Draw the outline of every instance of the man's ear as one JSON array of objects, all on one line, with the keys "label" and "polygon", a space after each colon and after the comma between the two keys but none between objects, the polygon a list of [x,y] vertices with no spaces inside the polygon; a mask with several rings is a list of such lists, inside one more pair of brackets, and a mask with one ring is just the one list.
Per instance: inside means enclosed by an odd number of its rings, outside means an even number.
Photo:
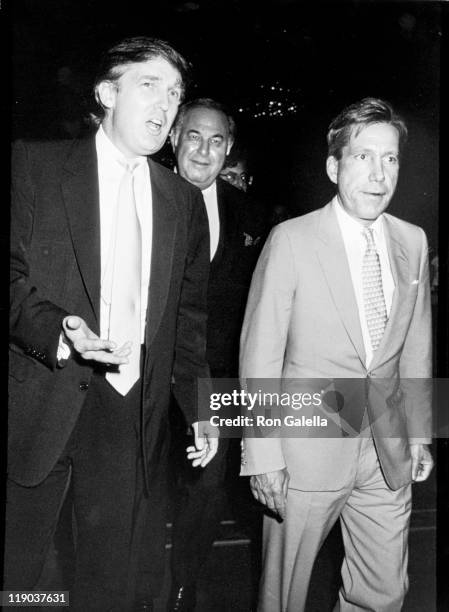
[{"label": "man's ear", "polygon": [[115,105],[116,98],[117,94],[117,88],[116,84],[111,81],[106,80],[100,82],[97,87],[96,91],[98,99],[103,107],[106,109],[112,109]]},{"label": "man's ear", "polygon": [[333,183],[337,184],[338,170],[338,165],[339,163],[335,156],[329,156],[326,162],[326,166],[327,174],[329,178]]},{"label": "man's ear", "polygon": [[231,138],[230,137],[227,144],[226,155],[229,155],[230,152],[234,143],[233,139]]}]

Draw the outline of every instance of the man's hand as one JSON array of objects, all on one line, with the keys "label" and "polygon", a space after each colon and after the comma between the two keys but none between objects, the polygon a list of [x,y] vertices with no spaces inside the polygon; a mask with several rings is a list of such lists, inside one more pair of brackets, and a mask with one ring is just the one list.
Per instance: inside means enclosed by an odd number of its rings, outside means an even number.
[{"label": "man's hand", "polygon": [[265,505],[273,512],[279,515],[281,519],[284,519],[286,514],[286,504],[289,480],[290,478],[287,468],[270,472],[264,474],[254,475],[250,477],[250,485],[253,495],[257,501]]},{"label": "man's hand", "polygon": [[413,482],[421,482],[426,480],[430,474],[434,464],[432,456],[426,444],[411,444],[410,449],[412,460],[412,478]]},{"label": "man's hand", "polygon": [[83,359],[96,361],[101,363],[118,365],[128,363],[128,357],[131,351],[131,343],[128,342],[118,349],[116,349],[116,344],[112,341],[100,339],[96,334],[91,331],[83,319],[77,316],[72,315],[64,318],[62,325],[66,337],[73,348]]},{"label": "man's hand", "polygon": [[199,466],[205,467],[214,457],[218,449],[218,445],[219,431],[217,427],[211,425],[210,421],[199,421],[192,424],[192,428],[194,433],[194,438],[195,446],[189,446],[186,450],[188,459],[192,461],[192,466],[195,467]]}]

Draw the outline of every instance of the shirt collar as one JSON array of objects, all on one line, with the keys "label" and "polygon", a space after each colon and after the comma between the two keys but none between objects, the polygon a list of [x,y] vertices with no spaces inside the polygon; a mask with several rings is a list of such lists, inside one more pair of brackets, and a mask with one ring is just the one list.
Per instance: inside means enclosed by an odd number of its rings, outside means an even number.
[{"label": "shirt collar", "polygon": [[203,190],[202,191],[203,197],[208,198],[212,198],[215,194],[216,196],[216,181],[214,181],[210,186]]}]

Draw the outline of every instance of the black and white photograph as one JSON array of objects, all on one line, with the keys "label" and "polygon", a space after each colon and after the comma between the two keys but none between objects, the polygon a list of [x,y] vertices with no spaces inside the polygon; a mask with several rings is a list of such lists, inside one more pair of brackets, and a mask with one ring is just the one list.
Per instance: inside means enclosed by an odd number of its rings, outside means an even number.
[{"label": "black and white photograph", "polygon": [[448,248],[443,160],[443,54],[449,5],[437,0],[149,0],[15,0],[3,6],[11,49],[10,144],[10,223],[1,230],[3,252],[10,255],[8,376],[4,396],[5,487],[2,607],[107,612],[437,612],[449,609],[447,589],[449,486],[449,383]]}]

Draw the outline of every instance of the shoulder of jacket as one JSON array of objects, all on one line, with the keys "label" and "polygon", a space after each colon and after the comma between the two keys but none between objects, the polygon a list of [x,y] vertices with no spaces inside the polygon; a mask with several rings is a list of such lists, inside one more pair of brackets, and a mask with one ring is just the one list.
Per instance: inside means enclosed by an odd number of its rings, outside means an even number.
[{"label": "shoulder of jacket", "polygon": [[422,240],[423,234],[425,235],[424,229],[417,225],[399,218],[388,213],[384,213],[384,215],[387,226],[391,227],[394,231],[398,231],[406,234],[409,238],[413,239]]},{"label": "shoulder of jacket", "polygon": [[202,192],[197,188],[172,170],[161,164],[151,159],[150,160],[150,171],[159,175],[163,180],[171,185],[173,189],[177,189],[189,194],[198,196]]},{"label": "shoulder of jacket", "polygon": [[309,232],[311,227],[314,227],[318,222],[320,213],[322,209],[318,209],[316,210],[300,216],[289,219],[278,224],[273,229],[289,233],[304,232]]}]

